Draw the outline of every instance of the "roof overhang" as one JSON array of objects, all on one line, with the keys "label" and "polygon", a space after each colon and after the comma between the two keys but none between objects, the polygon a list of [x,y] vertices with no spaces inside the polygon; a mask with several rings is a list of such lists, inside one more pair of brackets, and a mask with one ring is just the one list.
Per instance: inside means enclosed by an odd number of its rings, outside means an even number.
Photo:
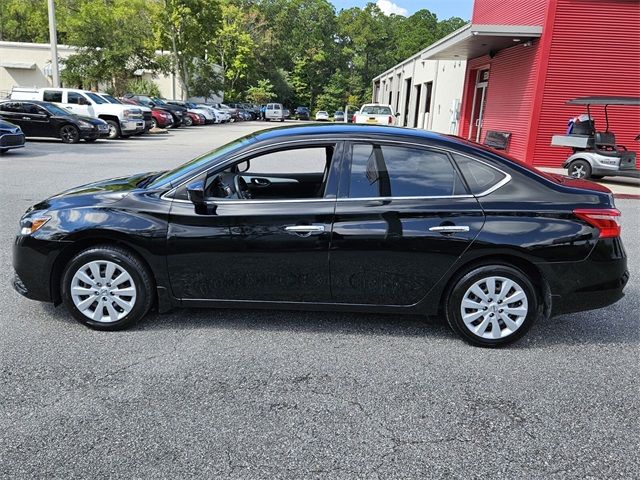
[{"label": "roof overhang", "polygon": [[36,64],[32,62],[11,62],[3,61],[1,62],[0,63],[0,67],[3,67],[7,69],[19,69],[32,70],[36,69]]},{"label": "roof overhang", "polygon": [[640,97],[616,96],[592,96],[590,97],[582,97],[573,99],[566,102],[566,104],[573,105],[613,105],[636,106],[640,106]]},{"label": "roof overhang", "polygon": [[542,26],[501,25],[469,24],[434,44],[421,54],[421,59],[426,60],[466,60],[493,54],[501,50],[520,44],[524,44],[542,36]]}]

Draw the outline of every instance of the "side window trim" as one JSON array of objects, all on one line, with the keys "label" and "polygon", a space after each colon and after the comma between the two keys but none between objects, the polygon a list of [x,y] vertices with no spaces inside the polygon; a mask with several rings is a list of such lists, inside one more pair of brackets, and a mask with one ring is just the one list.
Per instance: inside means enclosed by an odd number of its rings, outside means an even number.
[{"label": "side window trim", "polygon": [[[383,200],[409,200],[426,199],[449,198],[471,198],[473,197],[462,173],[454,160],[450,151],[445,149],[415,143],[395,142],[391,140],[382,140],[376,141],[363,139],[345,142],[338,196],[338,201],[360,201]],[[401,146],[429,151],[445,155],[449,162],[453,170],[458,176],[466,192],[465,194],[440,195],[408,196],[390,196],[368,197],[353,198],[349,197],[350,191],[351,169],[353,158],[353,146],[357,144],[368,144],[379,148],[385,145],[392,146]]]},{"label": "side window trim", "polygon": [[[302,203],[326,201],[336,201],[339,178],[335,175],[342,176],[342,166],[345,153],[344,140],[338,139],[319,139],[316,141],[288,142],[274,146],[249,151],[231,158],[198,174],[162,195],[162,199],[191,203],[187,200],[174,197],[181,195],[188,185],[198,180],[204,180],[211,175],[219,173],[234,164],[238,164],[259,156],[282,151],[309,148],[318,148],[332,144],[336,145],[328,174],[326,187],[323,197],[317,198],[283,199],[255,199],[251,200],[241,199],[215,199],[214,203],[284,203]],[[334,194],[328,194],[332,189]]]}]

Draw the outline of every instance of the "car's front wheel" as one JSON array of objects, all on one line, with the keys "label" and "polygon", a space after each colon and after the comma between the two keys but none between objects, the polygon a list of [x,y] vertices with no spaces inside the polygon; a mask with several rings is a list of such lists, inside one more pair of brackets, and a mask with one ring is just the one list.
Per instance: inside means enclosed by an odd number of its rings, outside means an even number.
[{"label": "car's front wheel", "polygon": [[77,254],[68,264],[63,275],[61,292],[63,301],[74,317],[81,323],[89,327],[100,330],[116,330],[124,328],[141,319],[150,309],[153,298],[153,282],[151,274],[141,260],[128,250],[113,245],[104,245],[89,248]]},{"label": "car's front wheel", "polygon": [[473,269],[457,280],[449,292],[445,307],[447,320],[452,329],[468,342],[476,346],[497,347],[510,343],[522,337],[535,321],[538,315],[538,303],[534,288],[527,275],[518,269],[504,265],[485,265]]},{"label": "car's front wheel", "polygon": [[70,124],[68,124],[61,127],[59,133],[61,139],[63,143],[74,144],[80,142],[80,132],[78,128]]}]

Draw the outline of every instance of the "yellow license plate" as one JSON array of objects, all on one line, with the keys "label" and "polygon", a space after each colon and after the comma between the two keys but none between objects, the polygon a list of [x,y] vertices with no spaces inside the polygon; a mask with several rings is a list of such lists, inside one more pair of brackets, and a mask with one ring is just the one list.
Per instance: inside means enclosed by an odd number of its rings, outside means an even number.
[{"label": "yellow license plate", "polygon": [[375,119],[369,119],[368,118],[367,123],[377,123],[377,120]]}]

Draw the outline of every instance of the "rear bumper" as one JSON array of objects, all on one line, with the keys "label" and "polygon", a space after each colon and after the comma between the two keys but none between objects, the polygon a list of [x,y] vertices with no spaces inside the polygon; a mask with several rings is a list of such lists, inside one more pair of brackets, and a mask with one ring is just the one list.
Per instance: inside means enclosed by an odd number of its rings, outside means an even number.
[{"label": "rear bumper", "polygon": [[537,265],[549,285],[552,299],[551,316],[595,309],[605,307],[614,303],[621,299],[624,295],[623,291],[629,279],[629,272],[627,266],[627,258],[620,238],[600,239],[587,259],[579,262],[567,262],[545,263]]}]

